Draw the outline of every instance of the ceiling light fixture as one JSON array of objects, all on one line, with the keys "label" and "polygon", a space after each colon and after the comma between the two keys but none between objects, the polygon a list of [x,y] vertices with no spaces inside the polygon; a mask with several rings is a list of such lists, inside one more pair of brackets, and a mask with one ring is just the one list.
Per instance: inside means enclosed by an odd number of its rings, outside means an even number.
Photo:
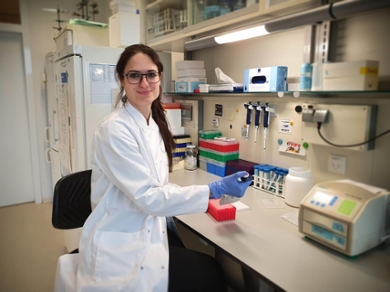
[{"label": "ceiling light fixture", "polygon": [[270,33],[266,30],[264,25],[260,25],[262,26],[258,26],[241,30],[214,37],[215,42],[219,44],[221,44],[239,41],[256,37],[263,36],[268,34]]}]

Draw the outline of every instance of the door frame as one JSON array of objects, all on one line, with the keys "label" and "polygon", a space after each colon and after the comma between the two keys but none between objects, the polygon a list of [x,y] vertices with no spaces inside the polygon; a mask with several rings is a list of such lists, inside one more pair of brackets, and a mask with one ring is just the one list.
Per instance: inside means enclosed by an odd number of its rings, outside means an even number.
[{"label": "door frame", "polygon": [[33,191],[34,193],[35,203],[42,203],[42,189],[40,180],[39,153],[38,149],[37,130],[35,104],[32,72],[31,49],[28,31],[28,8],[24,0],[19,1],[21,17],[21,25],[13,24],[0,23],[0,31],[19,33],[22,35],[22,42],[24,62],[24,72],[26,83],[26,92],[28,116],[29,125],[28,126],[29,130],[30,148],[30,156],[33,169],[32,170],[32,179],[34,187]]}]

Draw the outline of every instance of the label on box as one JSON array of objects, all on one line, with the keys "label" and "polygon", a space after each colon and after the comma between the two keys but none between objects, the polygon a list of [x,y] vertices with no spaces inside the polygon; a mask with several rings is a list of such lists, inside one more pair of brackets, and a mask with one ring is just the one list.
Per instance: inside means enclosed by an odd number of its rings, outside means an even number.
[{"label": "label on box", "polygon": [[323,64],[323,68],[324,78],[352,77],[355,77],[363,75],[378,76],[379,62],[377,61],[353,61],[351,62],[347,62],[327,63]]},{"label": "label on box", "polygon": [[175,82],[175,92],[194,92],[195,89],[198,89],[200,84],[206,84],[207,82],[207,78],[178,78]]}]

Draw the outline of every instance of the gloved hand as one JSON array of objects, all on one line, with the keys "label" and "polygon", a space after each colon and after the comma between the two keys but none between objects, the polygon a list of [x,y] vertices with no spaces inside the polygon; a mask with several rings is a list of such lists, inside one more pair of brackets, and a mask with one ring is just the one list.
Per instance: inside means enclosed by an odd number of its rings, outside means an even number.
[{"label": "gloved hand", "polygon": [[251,178],[244,182],[239,182],[238,179],[249,174],[245,171],[240,171],[225,177],[218,181],[208,184],[209,187],[212,194],[211,198],[218,199],[224,194],[236,197],[242,197],[245,193],[245,192],[248,187],[252,182]]}]

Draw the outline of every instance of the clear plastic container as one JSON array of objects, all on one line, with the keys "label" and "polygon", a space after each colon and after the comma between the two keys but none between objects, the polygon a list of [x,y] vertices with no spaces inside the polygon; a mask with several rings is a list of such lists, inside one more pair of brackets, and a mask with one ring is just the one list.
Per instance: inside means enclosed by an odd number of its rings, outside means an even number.
[{"label": "clear plastic container", "polygon": [[199,156],[199,168],[204,171],[207,172],[207,166],[208,158],[207,158],[203,156]]},{"label": "clear plastic container", "polygon": [[190,170],[195,170],[197,167],[197,158],[198,150],[195,145],[188,145],[186,150],[185,157],[185,169]]},{"label": "clear plastic container", "polygon": [[212,173],[219,176],[224,177],[226,174],[226,164],[225,162],[221,162],[213,159],[208,159],[207,162],[207,172]]}]

